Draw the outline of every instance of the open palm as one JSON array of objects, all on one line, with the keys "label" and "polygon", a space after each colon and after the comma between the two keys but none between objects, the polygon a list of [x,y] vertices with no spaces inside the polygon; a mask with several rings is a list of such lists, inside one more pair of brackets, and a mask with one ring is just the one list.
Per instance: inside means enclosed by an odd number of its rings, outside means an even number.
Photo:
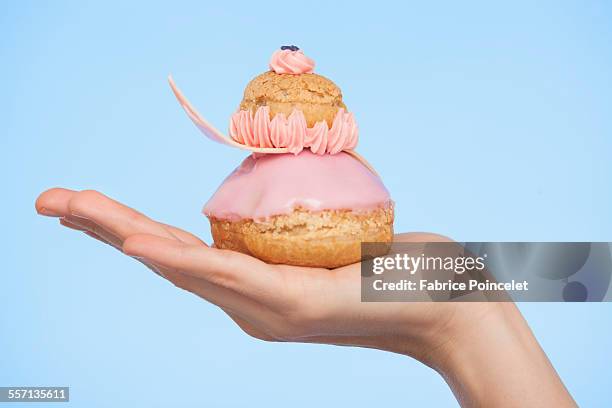
[{"label": "open palm", "polygon": [[[137,259],[178,287],[193,293],[220,307],[248,334],[262,340],[313,342],[378,348],[410,355],[426,361],[430,350],[446,340],[440,335],[456,313],[457,305],[430,303],[361,303],[360,280],[360,264],[355,264],[333,270],[268,264],[245,254],[210,247],[194,235],[175,227],[158,222],[98,192],[89,190],[79,192],[57,188],[46,191],[40,195],[36,203],[37,211],[43,215],[59,217],[61,225],[81,231]],[[423,233],[396,234],[396,240],[407,242],[441,241],[447,239],[438,235]]]}]

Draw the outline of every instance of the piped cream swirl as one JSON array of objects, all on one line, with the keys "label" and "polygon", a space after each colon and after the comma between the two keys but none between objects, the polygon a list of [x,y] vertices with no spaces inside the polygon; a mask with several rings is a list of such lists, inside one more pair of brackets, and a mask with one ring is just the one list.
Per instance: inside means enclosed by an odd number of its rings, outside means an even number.
[{"label": "piped cream swirl", "polygon": [[295,51],[288,49],[282,49],[274,52],[270,60],[269,65],[270,69],[279,74],[297,74],[312,73],[314,69],[315,64],[313,60],[305,55],[300,49]]},{"label": "piped cream swirl", "polygon": [[308,147],[313,153],[320,155],[326,154],[336,154],[344,150],[353,150],[358,144],[358,127],[353,114],[341,108],[337,112],[330,129],[325,121],[316,122],[312,128],[308,128],[304,115],[300,110],[294,109],[288,117],[281,113],[277,113],[270,121],[269,107],[261,106],[256,111],[254,116],[249,110],[239,110],[231,116],[229,135],[237,142],[251,147],[276,148],[287,148],[290,153],[297,154]]}]

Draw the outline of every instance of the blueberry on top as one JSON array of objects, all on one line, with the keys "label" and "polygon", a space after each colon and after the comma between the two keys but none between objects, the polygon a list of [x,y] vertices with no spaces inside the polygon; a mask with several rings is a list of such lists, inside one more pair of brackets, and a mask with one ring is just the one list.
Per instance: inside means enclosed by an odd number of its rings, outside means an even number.
[{"label": "blueberry on top", "polygon": [[287,50],[296,51],[300,48],[294,45],[285,45],[280,47],[281,50]]}]

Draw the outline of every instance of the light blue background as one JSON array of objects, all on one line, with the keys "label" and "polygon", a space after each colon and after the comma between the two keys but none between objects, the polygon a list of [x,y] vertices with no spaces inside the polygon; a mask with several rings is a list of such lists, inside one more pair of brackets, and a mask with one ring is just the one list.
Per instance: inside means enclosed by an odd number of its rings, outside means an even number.
[{"label": "light blue background", "polygon": [[[428,230],[464,241],[563,240],[612,241],[612,195],[610,189],[612,141],[612,8],[607,1],[517,1],[494,5],[489,2],[431,2],[427,5],[375,1],[361,7],[352,2],[145,2],[104,1],[96,5],[80,1],[54,5],[16,1],[0,10],[0,103],[3,257],[0,285],[0,385],[71,385],[71,406],[279,406],[455,406],[454,398],[438,374],[408,358],[377,351],[314,345],[268,344],[248,338],[216,308],[174,287],[131,260],[35,214],[33,204],[38,193],[52,186],[98,189],[158,219],[210,238],[206,219],[199,213],[202,205],[245,153],[205,141],[179,108],[165,81],[170,72],[203,114],[224,130],[249,78],[266,69],[269,56],[278,45],[296,43],[318,62],[317,71],[335,80],[343,89],[347,105],[356,113],[361,131],[360,149],[380,172],[397,203],[397,231]],[[520,306],[539,340],[577,401],[584,406],[610,406],[612,304],[527,304]]]}]

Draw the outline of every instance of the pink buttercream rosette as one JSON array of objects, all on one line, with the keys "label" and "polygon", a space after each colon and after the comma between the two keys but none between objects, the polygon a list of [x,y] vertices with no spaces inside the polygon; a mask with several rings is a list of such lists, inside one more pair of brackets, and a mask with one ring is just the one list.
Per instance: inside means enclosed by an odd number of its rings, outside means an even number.
[{"label": "pink buttercream rosette", "polygon": [[285,49],[281,49],[274,52],[270,60],[269,68],[278,74],[297,74],[312,73],[315,65],[314,61],[308,57],[300,50],[294,46],[292,46]]}]

